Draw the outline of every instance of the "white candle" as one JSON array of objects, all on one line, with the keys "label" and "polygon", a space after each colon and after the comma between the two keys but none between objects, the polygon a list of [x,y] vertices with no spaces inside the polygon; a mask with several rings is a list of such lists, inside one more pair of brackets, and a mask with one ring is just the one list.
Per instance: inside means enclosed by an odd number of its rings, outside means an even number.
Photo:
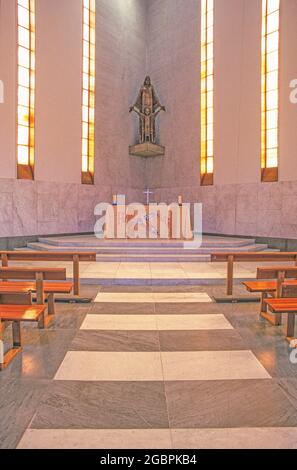
[{"label": "white candle", "polygon": [[178,195],[178,204],[181,205],[182,205],[183,201],[181,194],[179,197]]}]

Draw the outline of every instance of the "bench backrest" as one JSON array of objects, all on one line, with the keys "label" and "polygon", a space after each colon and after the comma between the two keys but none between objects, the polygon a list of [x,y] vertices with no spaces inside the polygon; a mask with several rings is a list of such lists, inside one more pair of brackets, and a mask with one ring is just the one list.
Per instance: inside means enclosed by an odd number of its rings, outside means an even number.
[{"label": "bench backrest", "polygon": [[28,293],[1,293],[0,296],[0,304],[11,305],[32,305],[32,296],[30,292],[26,292]]},{"label": "bench backrest", "polygon": [[36,280],[37,276],[40,275],[42,276],[43,280],[66,280],[66,268],[55,268],[33,267],[0,267],[0,279],[9,280],[13,279],[14,280]]},{"label": "bench backrest", "polygon": [[234,261],[278,261],[297,261],[297,252],[226,252],[211,253],[211,262],[221,262],[225,261],[226,263],[232,256]]},{"label": "bench backrest", "polygon": [[286,278],[297,279],[297,267],[280,266],[278,267],[263,267],[257,268],[257,279],[273,279]]},{"label": "bench backrest", "polygon": [[79,261],[96,261],[96,252],[73,252],[67,251],[63,252],[49,251],[0,251],[0,255],[1,261],[5,263],[9,260],[16,261],[73,261],[73,257],[78,257]]}]

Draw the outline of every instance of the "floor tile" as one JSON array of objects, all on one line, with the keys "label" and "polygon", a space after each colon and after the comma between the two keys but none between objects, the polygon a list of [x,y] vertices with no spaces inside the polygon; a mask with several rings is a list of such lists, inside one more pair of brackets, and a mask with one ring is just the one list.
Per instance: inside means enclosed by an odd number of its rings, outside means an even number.
[{"label": "floor tile", "polygon": [[30,423],[35,413],[42,396],[45,392],[49,384],[47,380],[30,380],[8,379],[0,382],[0,411],[1,415],[0,426],[0,449],[14,449],[19,441],[23,433]]},{"label": "floor tile", "polygon": [[163,315],[159,316],[141,315],[87,315],[81,327],[81,330],[158,330],[218,330],[225,329],[223,330],[233,329],[232,325],[229,323],[223,315],[217,314],[219,315]]},{"label": "floor tile", "polygon": [[81,330],[148,330],[148,331],[157,329],[157,320],[156,316],[146,315],[88,315],[85,319],[81,327]]},{"label": "floor tile", "polygon": [[169,424],[166,404],[164,382],[98,382],[56,381],[49,388],[47,393],[43,398],[38,408],[33,421],[30,427],[37,429],[147,429],[169,428]]},{"label": "floor tile", "polygon": [[198,330],[194,331],[159,331],[159,338],[161,351],[225,351],[249,349],[237,332],[233,330]]},{"label": "floor tile", "polygon": [[247,427],[297,427],[297,410],[287,398],[275,380],[234,380],[230,381],[222,380],[220,381],[209,381],[165,382],[166,397],[171,428],[212,428]]},{"label": "floor tile", "polygon": [[297,449],[297,428],[227,428],[222,429],[173,429],[172,434],[173,448],[180,449],[270,449]]},{"label": "floor tile", "polygon": [[18,447],[20,449],[113,449],[171,449],[171,435],[169,430],[138,430],[66,430],[40,430],[28,429],[22,439]]},{"label": "floor tile", "polygon": [[218,380],[247,379],[265,379],[271,377],[268,373],[252,353],[251,351],[200,351],[196,352],[162,352],[161,355],[164,374],[164,379],[168,381],[181,380]]},{"label": "floor tile", "polygon": [[77,333],[70,347],[70,350],[78,351],[82,351],[127,352],[132,352],[159,351],[160,349],[159,336],[157,331],[106,331],[82,330]]},{"label": "floor tile", "polygon": [[156,352],[99,352],[69,351],[66,355],[55,377],[55,380],[101,381],[156,381],[163,380],[163,377],[160,353]]},{"label": "floor tile", "polygon": [[160,293],[162,292],[154,293],[149,292],[141,293],[128,293],[124,292],[120,293],[112,293],[100,292],[97,296],[94,301],[96,302],[119,303],[149,303],[153,302],[158,303],[162,302],[169,303],[188,303],[211,302],[211,298],[205,293],[192,293],[176,293],[172,292],[168,293]]},{"label": "floor tile", "polygon": [[158,330],[164,330],[162,331],[173,330],[229,330],[234,328],[232,326],[224,316],[219,314],[217,315],[206,314],[204,315],[164,315],[156,316]]}]

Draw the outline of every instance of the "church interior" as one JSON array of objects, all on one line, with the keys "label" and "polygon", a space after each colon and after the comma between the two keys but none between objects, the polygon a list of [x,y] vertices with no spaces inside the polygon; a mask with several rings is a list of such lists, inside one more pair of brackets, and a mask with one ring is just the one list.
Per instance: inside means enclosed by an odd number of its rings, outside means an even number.
[{"label": "church interior", "polygon": [[0,449],[297,449],[297,159],[297,0],[0,0],[0,419]]}]

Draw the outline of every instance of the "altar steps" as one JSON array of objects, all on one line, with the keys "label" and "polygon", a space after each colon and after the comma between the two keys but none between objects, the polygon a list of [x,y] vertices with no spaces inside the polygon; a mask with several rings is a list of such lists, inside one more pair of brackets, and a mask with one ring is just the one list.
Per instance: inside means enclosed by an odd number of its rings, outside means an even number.
[{"label": "altar steps", "polygon": [[267,245],[261,244],[256,244],[254,239],[227,238],[210,236],[204,236],[202,244],[199,248],[185,248],[183,243],[179,241],[169,240],[109,240],[97,239],[95,236],[87,235],[86,236],[46,237],[48,238],[41,237],[38,242],[28,244],[27,248],[33,250],[58,251],[95,251],[97,254],[97,261],[104,262],[206,262],[210,261],[210,254],[215,251],[226,252],[239,251],[246,252],[267,250]]}]

